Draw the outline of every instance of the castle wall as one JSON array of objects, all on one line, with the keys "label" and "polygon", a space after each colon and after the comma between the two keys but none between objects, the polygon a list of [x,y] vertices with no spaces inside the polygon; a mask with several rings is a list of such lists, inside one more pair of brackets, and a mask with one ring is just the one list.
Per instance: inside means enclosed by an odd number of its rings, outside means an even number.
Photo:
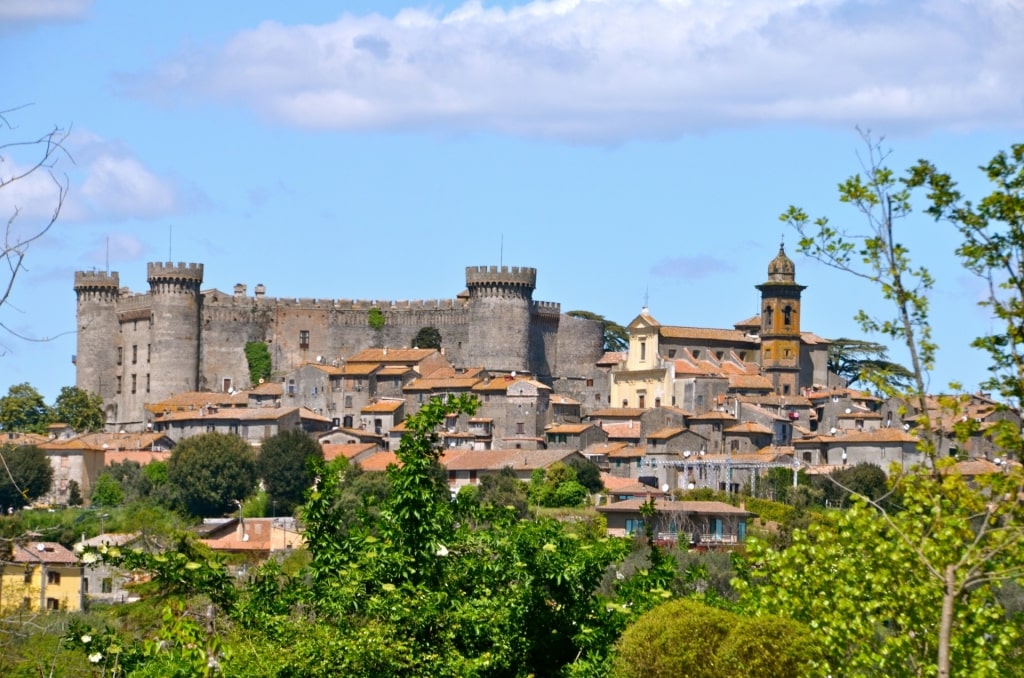
[{"label": "castle wall", "polygon": [[567,315],[561,315],[558,324],[557,341],[555,352],[557,363],[554,372],[563,377],[590,377],[597,363],[603,355],[604,337],[603,322]]},{"label": "castle wall", "polygon": [[[224,391],[251,387],[244,347],[250,341],[268,342],[274,377],[293,372],[307,362],[339,363],[349,356],[371,347],[410,347],[420,328],[431,326],[440,330],[444,355],[456,367],[484,367],[497,371],[530,371],[549,382],[557,374],[560,349],[574,371],[590,373],[585,360],[601,356],[602,337],[599,323],[560,316],[558,303],[532,301],[536,270],[516,267],[467,267],[469,298],[417,301],[393,301],[267,297],[261,284],[250,297],[244,285],[236,285],[233,295],[214,290],[199,292],[204,270],[201,264],[150,263],[148,267],[149,293],[133,295],[119,290],[117,274],[76,273],[79,323],[78,386],[103,395],[108,414],[108,426],[137,430],[145,424],[144,405],[187,390]],[[382,329],[369,326],[370,309],[379,308],[386,318]],[[576,347],[574,341],[592,342],[592,346]]]}]

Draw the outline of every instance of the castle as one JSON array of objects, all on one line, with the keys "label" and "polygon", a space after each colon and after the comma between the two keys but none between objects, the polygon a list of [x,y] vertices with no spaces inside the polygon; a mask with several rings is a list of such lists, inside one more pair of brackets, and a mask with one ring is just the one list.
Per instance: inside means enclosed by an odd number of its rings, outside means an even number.
[{"label": "castle", "polygon": [[[436,327],[442,335],[442,348],[452,364],[461,367],[485,367],[494,372],[525,372],[548,384],[558,378],[588,375],[603,353],[603,324],[561,313],[559,303],[535,301],[536,268],[484,266],[466,267],[466,290],[454,299],[386,302],[340,299],[288,299],[268,297],[263,285],[257,285],[251,297],[242,283],[235,286],[231,295],[215,289],[202,291],[203,264],[166,262],[147,264],[148,293],[135,293],[120,287],[118,272],[78,271],[73,281],[77,299],[77,386],[102,396],[109,426],[130,431],[145,426],[144,405],[184,391],[230,391],[251,387],[244,349],[247,342],[264,342],[269,346],[274,374],[289,373],[309,362],[335,364],[366,348],[409,347],[422,327]],[[384,324],[370,322],[371,309],[380,309]]]}]

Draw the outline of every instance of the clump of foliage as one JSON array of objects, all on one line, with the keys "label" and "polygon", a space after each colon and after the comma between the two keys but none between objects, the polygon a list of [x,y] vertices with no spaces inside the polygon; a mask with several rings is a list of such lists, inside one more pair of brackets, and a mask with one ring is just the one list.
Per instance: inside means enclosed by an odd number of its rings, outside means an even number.
[{"label": "clump of foliage", "polygon": [[271,357],[269,349],[266,343],[262,341],[250,341],[245,344],[244,351],[247,362],[249,373],[250,385],[256,385],[262,380],[270,379],[272,364]]},{"label": "clump of foliage", "polygon": [[39,391],[26,382],[9,386],[7,395],[0,397],[0,428],[6,431],[17,431],[44,434],[51,419],[50,410]]},{"label": "clump of foliage", "polygon": [[599,322],[603,323],[604,346],[604,350],[618,352],[627,351],[629,347],[629,337],[628,330],[621,325],[613,321],[608,320],[602,315],[590,311],[580,310],[568,311],[567,315],[571,316]]},{"label": "clump of foliage", "polygon": [[386,316],[382,310],[378,307],[374,306],[368,310],[368,323],[371,328],[377,331],[382,330],[386,323]]},{"label": "clump of foliage", "polygon": [[440,332],[436,327],[430,326],[425,326],[419,330],[413,339],[411,347],[425,349],[440,349],[442,342],[442,336]]},{"label": "clump of foliage", "polygon": [[102,431],[105,424],[105,418],[103,412],[103,400],[100,395],[72,386],[64,386],[56,398],[50,418],[55,422],[67,424],[74,432],[81,433]]},{"label": "clump of foliage", "polygon": [[617,644],[613,675],[619,678],[723,678],[798,677],[812,674],[820,658],[810,629],[794,621],[774,616],[746,617],[688,600],[675,600],[656,607],[643,615],[627,629]]},{"label": "clump of foliage", "polygon": [[185,439],[175,447],[168,464],[168,479],[190,513],[199,516],[221,516],[232,510],[255,490],[256,480],[255,460],[251,447],[238,435],[215,433],[207,433]]},{"label": "clump of foliage", "polygon": [[301,430],[292,430],[281,432],[265,440],[261,445],[256,461],[257,472],[262,481],[267,493],[267,501],[276,506],[275,512],[279,515],[290,515],[303,500],[304,494],[312,484],[314,479],[309,462],[313,459],[323,460],[323,451],[319,443]]},{"label": "clump of foliage", "polygon": [[32,446],[22,446],[0,445],[0,500],[0,510],[20,509],[46,493],[50,488],[53,477],[53,470],[44,452],[39,448]]},{"label": "clump of foliage", "polygon": [[114,507],[119,506],[124,502],[125,494],[120,483],[110,472],[104,472],[99,475],[93,488],[90,498],[92,505],[99,507]]},{"label": "clump of foliage", "polygon": [[530,485],[530,500],[538,506],[549,507],[566,507],[581,506],[586,502],[588,494],[587,489],[577,481],[576,470],[563,462],[557,462],[546,469],[537,469],[533,472]]}]

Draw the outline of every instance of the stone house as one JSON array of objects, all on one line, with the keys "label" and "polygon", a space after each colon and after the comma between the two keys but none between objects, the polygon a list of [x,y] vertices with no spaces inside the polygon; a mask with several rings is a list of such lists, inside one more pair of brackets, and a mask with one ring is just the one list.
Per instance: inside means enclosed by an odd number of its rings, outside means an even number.
[{"label": "stone house", "polygon": [[256,448],[266,439],[284,431],[300,430],[313,434],[329,431],[332,421],[305,408],[297,407],[228,408],[204,407],[197,411],[181,412],[172,412],[154,417],[152,424],[155,431],[163,433],[176,442],[192,436],[213,432],[238,435]]},{"label": "stone house", "polygon": [[594,423],[567,423],[551,426],[545,431],[546,445],[549,449],[567,449],[581,451],[592,445],[607,442],[608,436],[602,428]]},{"label": "stone house", "polygon": [[510,468],[520,481],[529,482],[534,471],[538,469],[546,469],[557,463],[566,463],[574,458],[581,461],[585,459],[578,451],[567,449],[505,449],[484,451],[466,450],[455,450],[445,451],[440,461],[448,473],[449,487],[454,496],[463,485],[477,485],[483,475],[500,473],[504,468]]}]

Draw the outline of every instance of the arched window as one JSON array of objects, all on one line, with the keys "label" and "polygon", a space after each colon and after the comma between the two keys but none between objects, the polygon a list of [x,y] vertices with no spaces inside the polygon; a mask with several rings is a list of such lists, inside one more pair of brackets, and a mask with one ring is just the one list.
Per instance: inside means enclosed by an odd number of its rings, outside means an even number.
[{"label": "arched window", "polygon": [[763,324],[765,329],[771,329],[773,326],[773,310],[771,305],[766,305],[764,309],[764,320]]},{"label": "arched window", "polygon": [[784,325],[789,326],[792,324],[792,318],[793,310],[791,306],[787,306],[783,309],[784,321]]}]

